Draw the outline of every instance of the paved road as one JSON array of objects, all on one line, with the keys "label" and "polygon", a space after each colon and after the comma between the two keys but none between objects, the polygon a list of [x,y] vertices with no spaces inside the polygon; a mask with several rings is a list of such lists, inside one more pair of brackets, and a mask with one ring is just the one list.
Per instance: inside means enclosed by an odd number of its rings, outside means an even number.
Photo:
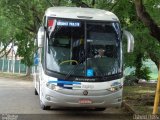
[{"label": "paved road", "polygon": [[127,120],[132,118],[132,116],[131,116],[122,109],[117,109],[109,108],[103,112],[87,110],[72,109],[70,110],[49,110],[47,111],[41,110],[39,102],[39,97],[34,95],[34,91],[33,82],[29,80],[22,80],[18,79],[4,78],[0,77],[0,120],[8,120],[5,118],[9,117],[16,120],[65,120],[113,120],[120,119]]}]

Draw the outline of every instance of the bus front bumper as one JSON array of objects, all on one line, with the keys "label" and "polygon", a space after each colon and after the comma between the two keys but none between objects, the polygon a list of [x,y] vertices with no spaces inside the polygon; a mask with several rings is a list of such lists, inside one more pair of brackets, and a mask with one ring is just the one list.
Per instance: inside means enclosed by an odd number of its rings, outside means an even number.
[{"label": "bus front bumper", "polygon": [[87,90],[88,94],[86,95],[84,95],[84,90],[67,90],[69,91],[67,95],[67,92],[64,93],[60,91],[55,91],[48,88],[45,88],[45,89],[42,94],[43,94],[42,99],[41,98],[42,103],[46,106],[50,106],[52,108],[70,107],[84,107],[99,108],[116,107],[121,107],[122,99],[122,89],[119,90],[115,92],[107,92],[107,90],[104,90],[98,91],[99,93],[95,92],[97,91]]}]

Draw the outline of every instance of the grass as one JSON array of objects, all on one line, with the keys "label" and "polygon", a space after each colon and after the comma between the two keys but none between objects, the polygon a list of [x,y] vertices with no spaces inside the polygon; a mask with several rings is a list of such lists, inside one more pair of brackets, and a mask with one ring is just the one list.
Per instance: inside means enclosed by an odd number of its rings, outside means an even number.
[{"label": "grass", "polygon": [[[137,94],[146,94],[146,93],[155,91],[156,84],[138,84],[134,86],[124,86],[124,90],[123,94],[134,94],[132,95]],[[141,91],[143,92],[140,92]]]},{"label": "grass", "polygon": [[28,80],[32,80],[34,78],[31,76],[26,76],[26,74],[19,74],[13,73],[15,74],[11,73],[6,73],[8,72],[4,73],[0,72],[0,77],[10,78],[15,79]]},{"label": "grass", "polygon": [[142,114],[152,114],[154,102],[155,91],[156,89],[156,84],[138,84],[134,86],[124,86],[123,95],[123,99],[137,112],[135,113]]}]

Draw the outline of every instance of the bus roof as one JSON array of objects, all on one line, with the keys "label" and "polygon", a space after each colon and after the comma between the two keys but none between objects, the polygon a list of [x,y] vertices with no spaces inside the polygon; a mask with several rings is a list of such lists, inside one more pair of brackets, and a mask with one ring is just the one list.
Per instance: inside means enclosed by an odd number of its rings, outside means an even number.
[{"label": "bus roof", "polygon": [[114,14],[111,12],[99,9],[92,8],[88,8],[74,7],[52,7],[48,8],[45,12],[45,16],[50,17],[64,18],[77,19],[92,20],[108,21],[119,21],[118,17]]}]

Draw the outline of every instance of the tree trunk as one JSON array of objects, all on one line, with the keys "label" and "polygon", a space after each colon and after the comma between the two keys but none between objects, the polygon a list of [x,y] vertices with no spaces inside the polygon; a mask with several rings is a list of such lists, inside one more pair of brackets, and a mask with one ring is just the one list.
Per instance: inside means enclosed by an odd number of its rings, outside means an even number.
[{"label": "tree trunk", "polygon": [[146,26],[149,28],[151,36],[152,36],[158,40],[160,43],[160,29],[153,19],[151,17],[147,11],[146,11],[144,6],[142,0],[135,0],[135,4],[137,15],[139,18],[145,25]]},{"label": "tree trunk", "polygon": [[95,0],[92,0],[92,3],[91,3],[93,7],[95,4]]},{"label": "tree trunk", "polygon": [[29,66],[27,67],[26,76],[30,76],[32,72],[31,66]]},{"label": "tree trunk", "polygon": [[142,61],[143,53],[137,53],[135,63],[136,71],[135,69],[135,74],[137,78],[141,78],[141,70],[143,63],[142,65]]},{"label": "tree trunk", "polygon": [[158,70],[159,68],[159,58],[157,58],[157,57],[154,53],[150,52],[148,52],[149,55],[151,60],[156,64],[157,68]]}]

